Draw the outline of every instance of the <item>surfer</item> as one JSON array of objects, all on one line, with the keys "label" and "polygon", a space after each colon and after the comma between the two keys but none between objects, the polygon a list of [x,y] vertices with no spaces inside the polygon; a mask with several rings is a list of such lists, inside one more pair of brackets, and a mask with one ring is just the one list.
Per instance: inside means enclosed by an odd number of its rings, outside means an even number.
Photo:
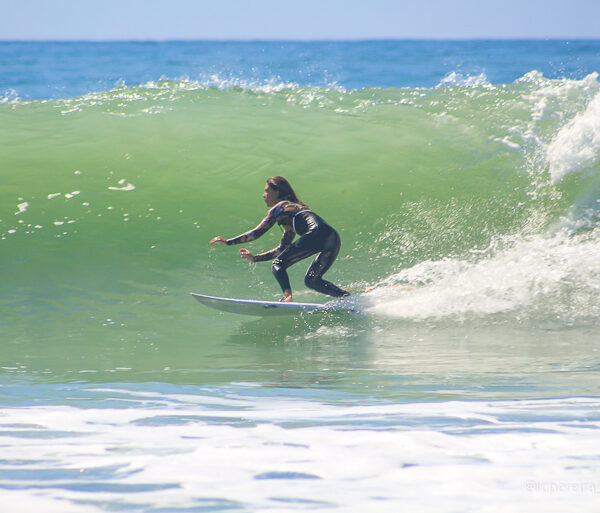
[{"label": "surfer", "polygon": [[[208,244],[234,245],[256,240],[265,233],[276,223],[282,226],[284,231],[280,244],[272,250],[255,255],[245,248],[239,250],[240,257],[252,262],[273,260],[272,267],[273,274],[281,287],[284,295],[281,301],[292,302],[292,292],[286,269],[301,260],[317,254],[309,268],[305,277],[306,286],[319,292],[336,297],[342,297],[350,294],[332,283],[323,279],[323,274],[331,267],[339,252],[341,244],[338,232],[300,201],[288,181],[284,177],[276,176],[268,179],[262,196],[269,209],[266,216],[256,228],[231,239],[226,239],[220,236],[214,237]],[[292,243],[297,233],[301,237]]]}]

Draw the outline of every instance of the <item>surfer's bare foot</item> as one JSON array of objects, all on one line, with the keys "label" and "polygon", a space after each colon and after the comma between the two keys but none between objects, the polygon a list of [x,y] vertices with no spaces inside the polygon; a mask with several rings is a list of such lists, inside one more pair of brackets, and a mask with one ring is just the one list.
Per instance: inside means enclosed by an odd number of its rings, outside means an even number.
[{"label": "surfer's bare foot", "polygon": [[282,299],[280,299],[280,302],[292,302],[292,296],[291,292],[284,292],[284,295]]}]

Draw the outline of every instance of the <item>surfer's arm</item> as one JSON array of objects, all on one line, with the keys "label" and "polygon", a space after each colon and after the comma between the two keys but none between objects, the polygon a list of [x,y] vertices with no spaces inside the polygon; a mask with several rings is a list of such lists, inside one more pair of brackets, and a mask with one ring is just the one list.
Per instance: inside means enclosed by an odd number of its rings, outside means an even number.
[{"label": "surfer's arm", "polygon": [[266,261],[274,259],[278,255],[285,249],[290,246],[295,235],[295,233],[292,227],[284,224],[284,232],[280,244],[275,248],[271,250],[254,256],[254,262]]},{"label": "surfer's arm", "polygon": [[266,216],[256,228],[231,239],[226,240],[226,245],[233,245],[240,244],[255,240],[260,237],[270,229],[275,223],[279,214],[278,205],[270,209]]}]

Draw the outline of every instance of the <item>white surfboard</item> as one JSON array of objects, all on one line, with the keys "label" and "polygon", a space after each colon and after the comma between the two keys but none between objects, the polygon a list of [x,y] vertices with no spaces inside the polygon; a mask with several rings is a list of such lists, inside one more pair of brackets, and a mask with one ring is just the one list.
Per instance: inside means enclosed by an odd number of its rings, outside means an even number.
[{"label": "white surfboard", "polygon": [[204,305],[218,310],[238,314],[258,316],[291,315],[302,313],[350,312],[357,313],[357,306],[347,301],[341,301],[337,300],[322,304],[320,303],[308,303],[286,302],[250,300],[209,296],[195,293],[191,293],[192,297]]}]

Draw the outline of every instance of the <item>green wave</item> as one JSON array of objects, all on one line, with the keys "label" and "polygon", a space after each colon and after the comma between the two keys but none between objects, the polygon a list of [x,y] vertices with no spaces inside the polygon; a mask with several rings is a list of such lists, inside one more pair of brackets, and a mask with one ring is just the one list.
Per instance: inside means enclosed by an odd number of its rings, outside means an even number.
[{"label": "green wave", "polygon": [[[77,317],[81,330],[120,323],[110,311],[119,310],[134,324],[134,339],[144,324],[159,332],[167,317],[187,316],[188,322],[200,315],[197,306],[185,303],[184,311],[166,305],[191,290],[233,296],[276,298],[279,294],[268,265],[249,266],[238,257],[234,248],[209,247],[207,241],[215,235],[234,236],[256,226],[266,211],[261,195],[265,180],[274,174],[287,177],[305,202],[337,228],[342,237],[342,252],[329,278],[347,287],[369,286],[397,272],[428,261],[491,259],[490,249],[511,238],[548,235],[566,215],[594,224],[597,208],[599,165],[592,137],[589,158],[547,150],[562,133],[575,139],[589,128],[588,112],[600,91],[595,75],[580,81],[553,81],[533,72],[510,85],[453,86],[431,89],[377,89],[349,90],[288,85],[215,87],[185,82],[163,82],[116,89],[66,100],[28,102],[8,101],[0,105],[1,160],[0,247],[2,254],[3,307],[8,313],[3,324],[17,333],[21,326],[44,321],[53,326],[54,313],[81,312]],[[276,246],[281,235],[277,228],[247,247],[261,251]],[[318,297],[302,288],[302,263],[291,274],[300,300]],[[559,179],[551,173],[557,153],[562,158]]]}]

